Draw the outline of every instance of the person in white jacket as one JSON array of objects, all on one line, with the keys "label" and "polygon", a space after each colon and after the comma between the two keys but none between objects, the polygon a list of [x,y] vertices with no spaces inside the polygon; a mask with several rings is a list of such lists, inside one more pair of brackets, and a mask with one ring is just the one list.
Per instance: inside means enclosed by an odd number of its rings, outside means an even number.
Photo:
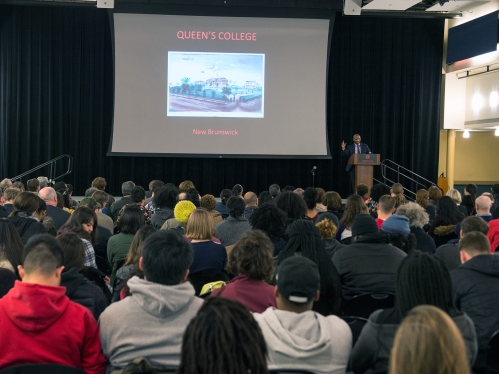
[{"label": "person in white jacket", "polygon": [[352,333],[347,323],[334,315],[325,317],[311,310],[313,303],[320,298],[320,279],[317,265],[307,258],[300,256],[293,256],[283,261],[279,266],[276,273],[276,284],[275,292],[277,304],[277,308],[270,307],[262,314],[253,314],[261,329],[265,339],[268,351],[268,369],[297,370],[305,370],[319,374],[334,373],[345,373],[352,344]]}]

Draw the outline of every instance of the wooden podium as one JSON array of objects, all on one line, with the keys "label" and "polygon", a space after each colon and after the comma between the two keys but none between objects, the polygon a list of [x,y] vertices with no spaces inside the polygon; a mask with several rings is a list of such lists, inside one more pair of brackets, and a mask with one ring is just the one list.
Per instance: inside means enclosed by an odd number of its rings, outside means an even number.
[{"label": "wooden podium", "polygon": [[348,159],[348,164],[355,166],[355,176],[354,189],[361,183],[366,184],[370,190],[373,185],[373,167],[380,164],[380,154],[354,154]]}]

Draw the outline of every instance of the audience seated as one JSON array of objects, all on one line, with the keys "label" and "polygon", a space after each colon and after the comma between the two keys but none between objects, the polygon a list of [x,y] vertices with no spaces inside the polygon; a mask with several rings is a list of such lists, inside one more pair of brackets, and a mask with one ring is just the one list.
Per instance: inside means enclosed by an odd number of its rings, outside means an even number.
[{"label": "audience seated", "polygon": [[7,211],[4,207],[4,193],[3,189],[0,188],[0,218],[7,218],[10,212]]},{"label": "audience seated", "polygon": [[51,187],[43,187],[39,193],[39,197],[46,202],[47,208],[47,215],[53,219],[56,230],[58,230],[66,223],[71,214],[62,209],[57,206],[57,195],[55,190]]},{"label": "audience seated", "polygon": [[181,361],[177,374],[250,374],[268,374],[266,359],[267,351],[265,342],[261,331],[252,315],[243,305],[236,301],[224,298],[208,298],[197,314],[187,326],[182,344]]},{"label": "audience seated", "polygon": [[487,236],[490,242],[491,247],[491,251],[492,253],[496,252],[499,246],[499,219],[494,219],[490,221],[489,222],[489,230],[487,234]]},{"label": "audience seated", "polygon": [[22,192],[16,196],[13,206],[13,210],[8,219],[15,227],[18,232],[24,245],[33,235],[48,233],[42,223],[39,222],[35,215],[40,205],[38,196],[35,195],[29,192]]},{"label": "audience seated", "polygon": [[320,215],[319,219],[317,221],[316,225],[319,230],[320,234],[326,250],[328,254],[331,259],[335,252],[345,246],[337,241],[335,238],[337,231],[337,227],[334,221],[337,217],[331,213],[326,212]]},{"label": "audience seated", "polygon": [[446,196],[449,196],[456,204],[459,212],[465,216],[465,217],[469,215],[466,207],[462,205],[461,206],[462,200],[461,195],[459,191],[456,189],[451,188],[446,192]]},{"label": "audience seated", "polygon": [[[188,200],[184,199],[178,201],[174,208],[174,218],[169,219],[165,222],[161,228],[161,230],[171,229],[175,229],[184,232],[187,221],[192,211],[194,211],[196,208],[195,204]],[[178,196],[180,200],[182,193]]]},{"label": "audience seated", "polygon": [[200,205],[201,207],[206,209],[210,214],[212,218],[215,225],[223,221],[223,217],[222,217],[221,213],[216,210],[215,209],[217,203],[215,198],[214,196],[210,194],[205,194],[200,200]]},{"label": "audience seated", "polygon": [[[285,229],[296,220],[304,218],[307,213],[307,207],[303,198],[299,195],[293,192],[289,191],[284,191],[276,197],[273,201],[276,207],[281,210],[286,214]],[[282,238],[287,241],[286,232]]]},{"label": "audience seated", "polygon": [[19,276],[18,271],[18,266],[22,264],[23,249],[24,245],[14,225],[8,220],[0,219],[0,268],[7,269],[15,273],[17,277]]},{"label": "audience seated", "polygon": [[[487,196],[482,195],[475,199],[475,212],[477,217],[481,217],[485,222],[489,223],[493,218],[490,212],[492,204],[491,199]],[[457,222],[454,232],[458,237],[461,227],[461,222]]]},{"label": "audience seated", "polygon": [[153,199],[153,203],[155,207],[154,213],[151,218],[151,225],[155,230],[159,230],[168,219],[174,218],[174,209],[176,202],[177,197],[180,192],[178,188],[174,186],[163,186],[156,190]]},{"label": "audience seated", "polygon": [[394,197],[395,201],[395,206],[397,207],[402,205],[405,204],[406,200],[404,194],[403,186],[399,183],[395,183],[392,187],[390,192],[392,197]]},{"label": "audience seated", "polygon": [[254,211],[258,208],[258,200],[257,196],[254,192],[250,191],[244,194],[245,209],[244,214],[245,218],[249,220]]},{"label": "audience seated", "polygon": [[89,309],[71,301],[65,294],[66,289],[59,286],[63,269],[64,253],[56,239],[47,234],[33,236],[24,247],[23,264],[18,267],[22,282],[16,281],[14,288],[0,300],[0,346],[4,347],[0,356],[0,369],[27,363],[50,363],[75,367],[82,369],[89,374],[103,374],[107,361],[102,353],[97,324]]},{"label": "audience seated", "polygon": [[310,218],[315,224],[317,220],[319,215],[316,210],[317,198],[318,193],[316,189],[312,187],[309,187],[304,190],[303,194],[303,198],[305,202],[307,207],[307,210],[306,217]]},{"label": "audience seated", "polygon": [[[97,222],[94,222],[93,226],[97,232],[93,235],[94,237],[93,245],[95,252],[95,254],[105,258],[107,257],[107,245],[109,240],[113,234],[114,229],[114,224],[111,218],[103,214],[99,210],[101,209],[101,205],[96,201],[92,198],[85,197],[85,198],[81,200],[80,206],[83,206],[88,208],[94,212],[96,216]],[[108,227],[112,227],[112,231],[100,224],[100,222],[104,222],[103,217],[104,217]],[[97,191],[94,193],[104,193],[101,191]]]},{"label": "audience seated", "polygon": [[123,264],[129,252],[131,244],[137,231],[145,225],[145,218],[139,206],[131,204],[125,209],[118,224],[119,233],[111,237],[108,242],[107,253],[107,258],[112,268],[112,273],[110,283],[112,285],[114,284],[115,276],[117,271]]},{"label": "audience seated", "polygon": [[384,195],[379,198],[379,202],[377,205],[377,215],[376,222],[378,226],[378,229],[381,229],[383,222],[393,214],[395,210],[396,203],[395,198],[390,195]]},{"label": "audience seated", "polygon": [[464,196],[462,200],[462,205],[466,207],[467,211],[467,216],[471,215],[475,208],[475,202],[476,198],[477,186],[474,184],[467,184],[467,185],[464,190]]},{"label": "audience seated", "polygon": [[459,212],[456,205],[452,199],[447,196],[443,196],[438,201],[435,219],[434,219],[428,232],[433,238],[437,247],[444,244],[453,239],[457,239],[457,235],[453,233],[457,223],[462,221],[465,217],[464,215]]},{"label": "audience seated", "polygon": [[468,315],[472,320],[475,326],[478,344],[478,355],[472,370],[476,373],[485,373],[487,344],[493,332],[499,329],[499,316],[497,312],[499,308],[499,257],[490,253],[490,244],[487,238],[483,233],[475,231],[465,234],[458,243],[462,265],[451,273],[453,285],[453,296],[456,307]]},{"label": "audience seated", "polygon": [[146,199],[145,190],[140,186],[135,186],[132,190],[130,194],[131,203],[123,205],[118,215],[116,221],[118,225],[124,210],[127,207],[131,205],[135,205],[139,206],[145,218],[145,224],[150,226],[152,214],[153,212],[145,208],[144,204]]},{"label": "audience seated", "polygon": [[338,219],[339,220],[341,219],[343,214],[343,210],[341,209],[342,201],[341,197],[337,192],[331,191],[333,192],[326,192],[322,198],[322,203],[326,208],[326,212],[328,212],[334,214]]},{"label": "audience seated", "polygon": [[423,229],[429,222],[429,216],[422,206],[416,203],[409,202],[397,208],[396,214],[400,216],[406,216],[409,220],[410,232],[416,237],[416,248],[424,252],[435,253],[436,249],[435,242]]},{"label": "audience seated", "polygon": [[339,226],[338,231],[336,237],[337,240],[345,244],[350,244],[352,240],[352,225],[355,219],[358,214],[370,214],[362,198],[358,195],[350,195],[347,199],[344,212],[339,222]]},{"label": "audience seated", "polygon": [[438,202],[442,196],[442,190],[437,186],[434,185],[429,188],[428,189],[428,193],[429,197],[428,204],[434,206],[436,211]]},{"label": "audience seated", "polygon": [[373,217],[366,213],[356,216],[352,226],[353,243],[337,251],[333,256],[332,261],[340,276],[343,298],[348,300],[357,295],[373,293],[390,293],[395,291],[397,271],[401,262],[407,256],[403,251],[389,244],[390,237],[388,233],[378,230],[377,225]]},{"label": "audience seated", "polygon": [[229,215],[226,208],[227,202],[232,195],[232,194],[231,190],[227,189],[223,189],[220,194],[220,199],[221,201],[216,203],[215,210],[217,211],[221,214],[224,219],[228,217]]},{"label": "audience seated", "polygon": [[[436,205],[431,204],[430,206],[429,201],[429,193],[426,189],[421,189],[417,191],[416,196],[416,203],[420,205],[425,211],[429,216],[429,220],[430,224],[434,220],[436,213]],[[424,227],[425,231],[429,230],[429,225]]]},{"label": "audience seated", "polygon": [[404,253],[409,254],[413,252],[416,248],[417,243],[414,235],[410,233],[409,220],[407,217],[398,215],[392,215],[383,222],[382,227],[382,231],[389,233],[390,239],[389,238],[390,244],[402,250]]},{"label": "audience seated", "polygon": [[271,195],[272,199],[274,199],[281,193],[280,186],[277,184],[273,184],[269,186],[269,191],[268,191]]},{"label": "audience seated", "polygon": [[[144,280],[134,277],[127,282],[132,295],[109,306],[100,316],[99,324],[103,351],[114,368],[121,369],[139,356],[146,357],[152,364],[175,369],[179,365],[182,339],[186,327],[202,305],[202,299],[195,297],[192,285],[186,282],[194,255],[190,243],[176,230],[160,230],[151,235],[145,242],[142,256],[139,262],[139,267],[144,273]],[[201,357],[190,356],[189,360],[197,362]],[[224,345],[229,343],[224,341]]]},{"label": "audience seated", "polygon": [[13,212],[14,208],[13,204],[15,199],[21,192],[18,188],[12,187],[8,187],[3,190],[3,208],[9,213]]},{"label": "audience seated", "polygon": [[[112,219],[108,215],[103,213],[103,209],[107,206],[107,203],[109,196],[106,192],[102,191],[97,191],[92,194],[91,198],[98,203],[98,209],[96,212],[98,222],[97,222],[99,226],[106,228],[112,235],[114,232],[114,223]],[[83,198],[82,202],[86,200]]]},{"label": "audience seated", "polygon": [[84,265],[85,259],[85,246],[78,236],[72,233],[60,235],[56,238],[60,245],[64,253],[64,257],[63,264],[64,268],[61,277],[60,285],[66,288],[66,295],[72,301],[84,306],[89,309],[97,321],[100,315],[109,304],[108,300],[101,289],[84,277],[79,271]]},{"label": "audience seated", "polygon": [[6,295],[14,286],[15,282],[18,278],[14,272],[6,268],[2,267],[0,267],[0,299]]},{"label": "audience seated", "polygon": [[269,191],[262,191],[258,197],[258,206],[260,206],[265,203],[268,202],[273,202],[273,198],[274,199]]},{"label": "audience seated", "polygon": [[127,181],[122,184],[122,193],[123,197],[119,200],[114,202],[111,206],[110,213],[112,218],[114,222],[116,222],[119,214],[123,206],[132,203],[132,201],[130,197],[132,191],[135,187],[135,183],[131,181]]},{"label": "audience seated", "polygon": [[194,255],[194,258],[189,269],[190,276],[202,272],[208,272],[221,273],[224,271],[227,261],[227,253],[225,248],[222,244],[211,241],[215,233],[213,220],[209,212],[202,208],[199,208],[192,211],[188,219],[185,232],[185,236],[191,243]]},{"label": "audience seated", "polygon": [[[303,256],[311,260],[317,264],[319,268],[321,286],[320,289],[321,297],[313,306],[313,310],[325,316],[339,313],[341,302],[341,287],[340,278],[324,246],[318,229],[311,220],[305,219],[300,219],[293,222],[288,228],[286,233],[289,239],[284,249],[279,253],[278,260],[278,265],[287,258],[299,255]],[[283,192],[280,196],[285,195]]]},{"label": "audience seated", "polygon": [[364,327],[354,347],[350,358],[351,368],[355,374],[368,373],[386,373],[391,349],[393,345],[396,332],[400,324],[412,308],[424,304],[437,306],[450,316],[461,332],[466,344],[468,362],[473,363],[476,357],[477,349],[476,335],[473,323],[469,317],[455,308],[452,299],[452,285],[450,276],[444,265],[430,254],[417,251],[404,259],[398,270],[397,277],[395,304],[393,309],[378,310],[370,315],[368,323]]},{"label": "audience seated", "polygon": [[285,213],[279,209],[270,201],[259,206],[252,215],[249,220],[253,230],[257,229],[265,232],[273,244],[273,256],[277,256],[287,243],[281,238],[284,236],[284,232],[286,217]]},{"label": "audience seated", "polygon": [[[383,183],[379,183],[374,185],[371,189],[370,194],[370,198],[372,201],[373,208],[374,207],[379,203],[381,196],[386,195],[390,195],[390,187]],[[375,218],[377,218],[377,211],[373,212],[371,212],[371,215]]]},{"label": "audience seated", "polygon": [[273,259],[272,257],[274,249],[272,243],[263,231],[257,230],[253,230],[244,233],[242,237],[235,245],[229,255],[229,259],[227,269],[230,273],[236,276],[223,287],[214,290],[210,296],[219,296],[236,300],[240,302],[244,305],[252,312],[256,312],[260,313],[264,311],[269,307],[276,307],[276,299],[274,293],[274,287],[266,283],[270,281],[273,275]]},{"label": "audience seated", "polygon": [[390,374],[414,374],[429,373],[452,374],[469,374],[470,370],[466,358],[466,349],[461,334],[455,324],[449,316],[439,308],[428,305],[421,305],[411,310],[404,319],[397,331],[390,357]]},{"label": "audience seated", "polygon": [[229,217],[216,225],[216,236],[224,246],[229,246],[235,244],[242,236],[245,232],[251,230],[251,226],[247,219],[244,217],[245,205],[244,201],[241,197],[233,196],[227,201],[227,210],[229,214]]},{"label": "audience seated", "polygon": [[268,369],[278,369],[305,370],[315,373],[345,373],[352,344],[352,334],[346,322],[335,316],[330,315],[326,317],[311,310],[313,305],[320,297],[320,279],[318,265],[304,256],[292,256],[281,262],[276,272],[276,280],[275,295],[277,302],[277,309],[271,306],[261,314],[255,313],[254,316],[261,329],[267,345],[268,357]]},{"label": "audience seated", "polygon": [[[458,268],[461,264],[460,253],[457,242],[452,244],[445,244],[437,248],[435,254],[436,257],[442,260],[448,270],[451,271]],[[483,233],[485,235],[487,235],[489,228],[487,224],[484,220],[480,218],[475,216],[471,216],[464,219],[461,226],[460,235],[461,239],[465,234],[476,231]]]},{"label": "audience seated", "polygon": [[121,282],[129,279],[138,269],[138,265],[139,261],[142,256],[143,248],[145,242],[147,238],[155,232],[154,228],[150,226],[142,226],[135,234],[132,241],[126,258],[124,262],[122,267],[117,270],[115,279],[112,285],[115,289]]},{"label": "audience seated", "polygon": [[326,205],[322,204],[322,199],[326,192],[325,191],[325,190],[319,187],[316,188],[317,192],[316,207],[315,209],[318,214],[322,213],[327,211]]},{"label": "audience seated", "polygon": [[95,260],[95,252],[93,245],[97,240],[97,227],[95,226],[97,218],[94,212],[90,209],[84,206],[83,206],[76,209],[74,213],[70,217],[66,223],[62,226],[58,232],[58,234],[74,233],[74,234],[78,235],[85,245],[85,250],[86,256],[84,266],[87,266],[97,268]]}]

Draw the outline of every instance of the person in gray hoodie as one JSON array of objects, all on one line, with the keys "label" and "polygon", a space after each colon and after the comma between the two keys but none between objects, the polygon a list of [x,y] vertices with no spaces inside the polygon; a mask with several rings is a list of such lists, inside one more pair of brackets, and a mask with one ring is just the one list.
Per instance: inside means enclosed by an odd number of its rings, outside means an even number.
[{"label": "person in gray hoodie", "polygon": [[305,370],[320,374],[324,373],[345,373],[352,344],[352,333],[347,323],[334,315],[324,316],[312,310],[313,303],[320,298],[320,279],[318,267],[314,262],[303,256],[293,256],[282,261],[277,270],[275,292],[277,304],[277,309],[271,307],[261,314],[255,313],[254,317],[260,326],[267,345],[268,355],[268,369],[291,370]]},{"label": "person in gray hoodie", "polygon": [[134,276],[127,282],[132,295],[111,305],[101,314],[99,321],[101,343],[104,354],[108,358],[113,368],[121,369],[138,357],[146,357],[152,364],[168,368],[176,368],[179,364],[182,339],[186,327],[202,305],[203,300],[196,297],[193,286],[186,281],[193,258],[193,251],[189,242],[177,230],[162,230],[151,235],[145,242],[142,256],[139,261],[139,268],[144,272],[144,280]]}]

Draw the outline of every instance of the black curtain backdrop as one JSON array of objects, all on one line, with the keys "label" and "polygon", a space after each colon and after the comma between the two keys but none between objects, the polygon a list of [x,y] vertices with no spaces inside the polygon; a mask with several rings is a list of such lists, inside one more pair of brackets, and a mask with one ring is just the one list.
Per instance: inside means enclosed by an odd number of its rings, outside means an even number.
[{"label": "black curtain backdrop", "polygon": [[[177,184],[186,179],[191,179],[201,193],[219,194],[220,190],[240,183],[248,190],[261,192],[273,183],[304,188],[312,184],[311,168],[317,166],[315,185],[345,194],[348,182],[340,150],[341,141],[351,142],[353,133],[360,133],[372,151],[392,160],[431,180],[436,180],[438,160],[441,68],[444,20],[391,19],[336,16],[331,46],[328,91],[328,133],[332,160],[294,159],[227,159],[106,157],[112,128],[113,96],[113,70],[111,34],[106,10],[92,8],[0,5],[0,178],[13,177],[61,154],[71,154],[74,158],[74,172],[63,180],[74,185],[76,195],[82,195],[95,176],[104,176],[108,182],[108,192],[119,196],[122,181],[132,180],[146,188],[150,180],[157,179]],[[22,179],[48,174],[48,168]],[[254,134],[254,143],[263,134]]]}]

